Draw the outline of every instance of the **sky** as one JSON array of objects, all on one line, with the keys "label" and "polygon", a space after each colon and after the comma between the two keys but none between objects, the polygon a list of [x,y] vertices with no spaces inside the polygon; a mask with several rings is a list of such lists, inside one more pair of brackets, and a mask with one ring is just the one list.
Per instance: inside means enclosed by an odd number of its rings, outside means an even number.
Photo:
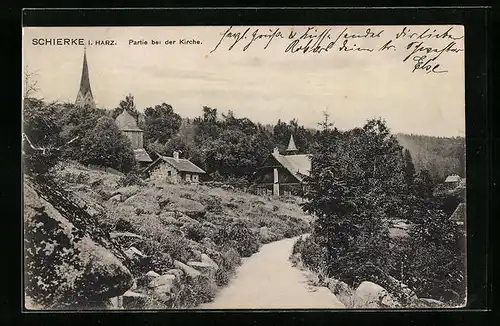
[{"label": "sky", "polygon": [[[402,61],[417,47],[416,41],[423,42],[421,47],[443,50],[450,42],[456,43],[451,47],[463,49],[464,39],[448,39],[446,35],[463,36],[463,28],[458,26],[317,26],[304,35],[309,26],[234,26],[199,27],[48,27],[23,29],[23,68],[35,74],[38,88],[37,96],[49,101],[75,102],[79,87],[84,49],[83,45],[38,45],[37,39],[64,38],[82,38],[86,45],[91,87],[97,106],[113,110],[129,92],[133,95],[138,111],[164,102],[171,105],[183,117],[200,116],[203,106],[209,106],[221,112],[232,110],[237,117],[247,117],[255,122],[275,124],[278,120],[287,121],[296,118],[303,126],[315,128],[323,118],[323,112],[327,110],[336,127],[342,130],[362,126],[367,119],[380,117],[386,120],[391,131],[436,136],[465,136],[465,103],[464,52],[445,51],[430,63],[443,73],[427,73],[421,69],[412,72],[415,65],[414,55],[425,55],[424,51],[417,52],[405,62]],[[287,47],[296,39],[299,44],[306,44],[310,36],[319,35],[326,30],[329,37],[321,43],[323,47],[340,37],[330,50],[319,53],[286,52]],[[266,48],[269,37],[257,38],[245,52],[242,48],[252,40],[252,35],[272,35],[278,28],[283,38],[276,34]],[[374,51],[338,51],[345,39],[349,47],[370,48]],[[248,27],[247,32],[232,50],[228,50],[238,32],[242,35]],[[202,44],[178,44],[181,39],[198,40]],[[95,40],[113,40],[114,45],[96,45]],[[389,40],[394,48],[378,51]],[[414,32],[423,37],[419,40],[408,37]],[[434,32],[442,38],[426,38]],[[151,39],[160,41],[160,45],[151,45]],[[437,55],[435,51],[428,54],[426,60]],[[376,34],[380,32],[379,37],[356,37]],[[176,40],[175,44],[164,44],[168,40]],[[141,40],[148,41],[147,45],[139,45]],[[298,33],[290,39],[290,31]],[[212,52],[222,37],[221,44]],[[443,36],[449,28],[453,29]]]}]

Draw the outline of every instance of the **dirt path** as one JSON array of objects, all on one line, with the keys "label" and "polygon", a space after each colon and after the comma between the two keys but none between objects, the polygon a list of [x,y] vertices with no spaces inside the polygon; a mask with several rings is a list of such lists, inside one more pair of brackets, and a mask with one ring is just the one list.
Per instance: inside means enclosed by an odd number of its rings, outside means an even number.
[{"label": "dirt path", "polygon": [[237,270],[235,276],[229,285],[221,290],[216,296],[213,302],[202,305],[200,309],[274,309],[293,308],[298,309],[303,308],[307,309],[316,308],[344,308],[343,304],[326,288],[309,288],[305,274],[297,268],[292,266],[289,257],[296,238],[279,241],[264,245],[259,252],[246,259]]}]

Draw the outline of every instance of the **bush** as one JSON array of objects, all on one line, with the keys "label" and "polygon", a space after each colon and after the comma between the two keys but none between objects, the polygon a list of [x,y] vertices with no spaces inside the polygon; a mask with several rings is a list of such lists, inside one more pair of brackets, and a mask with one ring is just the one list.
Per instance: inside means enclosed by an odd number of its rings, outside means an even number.
[{"label": "bush", "polygon": [[221,229],[215,240],[216,244],[222,245],[230,243],[234,243],[235,248],[242,257],[248,257],[259,250],[260,244],[259,235],[248,227],[248,222],[242,220],[238,220],[227,226]]},{"label": "bush", "polygon": [[181,229],[184,233],[187,238],[192,240],[198,242],[205,238],[205,234],[204,230],[200,224],[201,223],[190,223],[182,226]]},{"label": "bush", "polygon": [[326,260],[326,252],[325,248],[317,244],[312,236],[308,236],[305,240],[299,239],[294,245],[292,251],[293,254],[300,253],[303,261],[304,265],[314,271],[318,271],[323,268]]},{"label": "bush", "polygon": [[121,177],[118,182],[119,184],[120,185],[125,187],[130,186],[136,185],[139,186],[143,186],[146,184],[138,174],[130,172],[132,173],[125,174],[127,175]]},{"label": "bush", "polygon": [[221,252],[221,256],[219,260],[219,268],[216,273],[216,281],[217,285],[222,286],[227,285],[236,268],[241,262],[241,258],[239,254],[235,249],[231,248],[223,248]]}]

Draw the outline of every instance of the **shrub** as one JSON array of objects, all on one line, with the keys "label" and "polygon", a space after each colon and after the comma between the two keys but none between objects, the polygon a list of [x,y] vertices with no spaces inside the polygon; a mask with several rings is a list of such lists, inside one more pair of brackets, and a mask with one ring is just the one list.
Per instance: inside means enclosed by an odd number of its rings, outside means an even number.
[{"label": "shrub", "polygon": [[181,231],[183,231],[187,238],[195,241],[198,242],[205,238],[205,234],[204,230],[200,224],[201,223],[189,223],[187,224],[186,224],[181,227]]},{"label": "shrub", "polygon": [[222,286],[227,285],[236,268],[241,262],[241,258],[239,254],[235,249],[231,248],[223,248],[221,251],[221,256],[219,260],[219,268],[216,274],[216,281],[217,285]]},{"label": "shrub", "polygon": [[125,187],[130,186],[136,185],[139,186],[143,186],[147,183],[145,183],[140,176],[135,173],[131,172],[121,177],[118,182],[119,184],[120,185]]},{"label": "shrub", "polygon": [[309,237],[303,241],[303,247],[301,253],[304,264],[309,267],[313,270],[319,270],[320,266],[326,261],[326,254],[325,252],[326,250],[315,242],[313,237]]},{"label": "shrub", "polygon": [[223,245],[232,242],[235,244],[235,248],[242,257],[248,257],[259,250],[260,244],[259,235],[248,227],[248,222],[243,220],[238,220],[221,229],[215,240],[216,244]]}]

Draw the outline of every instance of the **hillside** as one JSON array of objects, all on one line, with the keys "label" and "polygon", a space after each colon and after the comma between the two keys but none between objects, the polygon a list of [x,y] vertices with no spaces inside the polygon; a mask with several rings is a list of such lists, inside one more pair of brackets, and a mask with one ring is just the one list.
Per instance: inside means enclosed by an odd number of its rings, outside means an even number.
[{"label": "hillside", "polygon": [[[119,298],[101,298],[105,303],[109,299],[116,305],[131,309],[170,308],[189,308],[205,302],[210,302],[220,287],[228,283],[240,261],[241,257],[247,257],[258,251],[261,244],[309,232],[310,216],[305,215],[293,199],[289,202],[256,196],[235,190],[196,185],[153,184],[149,182],[103,171],[89,169],[76,163],[64,163],[57,165],[52,174],[55,182],[61,189],[53,193],[66,193],[70,200],[97,221],[97,228],[108,235],[126,256],[121,262],[132,273],[133,285]],[[66,289],[72,284],[60,284]]]},{"label": "hillside", "polygon": [[465,139],[461,137],[437,137],[417,135],[401,134],[396,134],[396,138],[403,147],[409,150],[417,170],[426,168],[430,172],[432,177],[438,182],[442,182],[449,174],[457,174],[463,177],[465,170]]}]

